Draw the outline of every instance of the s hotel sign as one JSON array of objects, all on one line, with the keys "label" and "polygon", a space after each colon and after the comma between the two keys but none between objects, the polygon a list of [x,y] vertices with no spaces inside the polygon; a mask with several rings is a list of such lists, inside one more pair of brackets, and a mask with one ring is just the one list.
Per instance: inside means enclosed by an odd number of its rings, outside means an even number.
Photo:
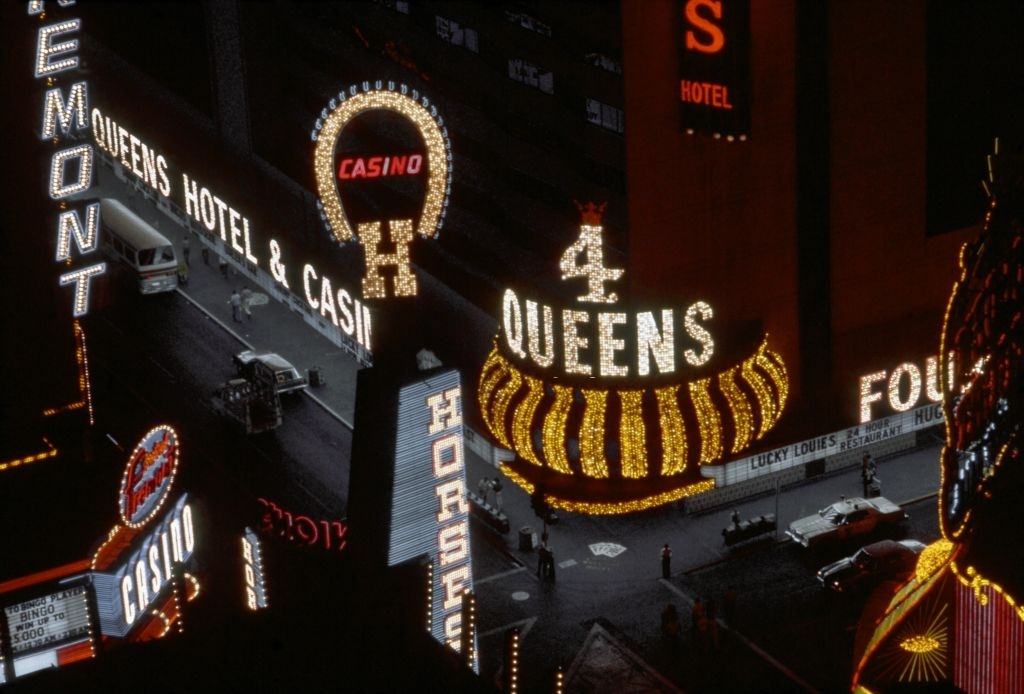
[{"label": "s hotel sign", "polygon": [[730,141],[747,139],[750,129],[750,0],[684,0],[678,5],[679,29],[676,37],[679,53],[680,77],[677,89],[682,129],[689,134],[697,132]]}]

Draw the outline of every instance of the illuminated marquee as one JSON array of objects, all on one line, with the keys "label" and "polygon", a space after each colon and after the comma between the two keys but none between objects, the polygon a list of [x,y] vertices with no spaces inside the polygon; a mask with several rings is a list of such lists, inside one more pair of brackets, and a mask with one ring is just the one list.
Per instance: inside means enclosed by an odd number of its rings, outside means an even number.
[{"label": "illuminated marquee", "polygon": [[188,494],[183,494],[148,531],[145,535],[132,541],[130,554],[120,562],[114,571],[94,571],[93,576],[99,608],[101,632],[105,635],[126,637],[144,616],[153,614],[152,610],[159,602],[168,600],[167,590],[171,584],[175,565],[186,564],[192,559],[196,545],[196,537],[193,511]]},{"label": "illuminated marquee", "polygon": [[[568,247],[559,265],[563,279],[584,278],[588,290],[573,307],[527,298],[510,289],[503,296],[501,330],[480,374],[478,397],[484,422],[498,443],[518,455],[505,469],[510,478],[531,492],[540,487],[551,504],[564,509],[594,513],[626,513],[674,501],[714,487],[714,480],[701,478],[698,467],[716,465],[727,455],[740,452],[770,432],[781,416],[788,393],[788,379],[782,358],[769,348],[766,335],[741,360],[716,368],[718,350],[711,328],[715,315],[712,305],[700,300],[679,308],[638,309],[619,305],[619,297],[605,285],[621,278],[623,270],[605,267],[601,244],[603,206],[582,205],[581,236]],[[608,308],[590,308],[585,304],[603,304]]]},{"label": "illuminated marquee", "polygon": [[269,604],[266,588],[262,552],[259,537],[253,530],[247,527],[241,538],[244,590],[246,598],[246,608],[253,611],[266,608]]},{"label": "illuminated marquee", "polygon": [[[59,588],[53,587],[29,597],[20,598],[18,602],[3,606],[3,622],[5,626],[2,642],[7,642],[11,655],[10,665],[12,677],[19,677],[44,669],[66,665],[95,656],[92,618],[88,604],[89,592],[83,574],[61,579]],[[0,657],[0,684],[6,681],[4,661]]]},{"label": "illuminated marquee", "polygon": [[[416,235],[431,239],[438,234],[446,212],[451,181],[451,147],[443,120],[428,98],[405,86],[377,80],[372,87],[368,81],[341,91],[320,114],[310,138],[315,142],[314,166],[322,218],[327,228],[340,244],[358,239],[365,249],[366,273],[363,282],[363,298],[385,298],[387,294],[385,278],[380,271],[383,267],[394,267],[393,296],[414,296],[417,292],[417,282],[410,265],[409,246]],[[424,201],[418,220],[403,218],[365,221],[354,226],[342,200],[343,187],[356,182],[371,179],[416,175],[425,164],[426,171]],[[363,157],[342,154],[337,165],[339,141],[345,129],[357,118],[369,112],[388,112],[399,115],[414,127],[424,145],[424,154],[413,153]],[[396,249],[393,254],[382,251],[381,244],[392,243]]]},{"label": "illuminated marquee", "polygon": [[399,393],[398,425],[388,566],[393,566],[423,555],[429,556],[433,565],[431,577],[431,617],[428,629],[435,639],[459,651],[463,625],[463,593],[473,588],[469,527],[469,510],[465,477],[461,391],[458,371],[450,370],[402,387]]},{"label": "illuminated marquee", "polygon": [[121,520],[128,527],[137,528],[146,524],[159,509],[168,496],[177,469],[180,453],[177,435],[170,426],[161,425],[149,431],[134,449],[123,474],[119,496],[119,509]]},{"label": "illuminated marquee", "polygon": [[682,0],[679,6],[679,33],[677,39],[679,47],[680,75],[678,94],[681,123],[685,132],[691,134],[698,132],[731,141],[748,139],[750,129],[750,0]]},{"label": "illuminated marquee", "polygon": [[[44,79],[48,88],[44,93],[41,122],[40,139],[58,145],[61,139],[88,128],[87,114],[89,84],[84,81],[74,82],[65,91],[56,84],[57,77],[80,69],[78,33],[83,25],[79,17],[41,25],[38,29],[34,65],[35,79]],[[56,234],[57,240],[57,262],[70,264],[72,240],[80,256],[91,254],[99,247],[99,210],[96,204],[86,205],[84,223],[79,209],[67,209],[69,197],[82,194],[93,186],[94,151],[91,145],[79,144],[56,151],[51,155],[48,179],[48,191],[51,199],[60,203]],[[59,286],[73,286],[72,315],[77,318],[88,314],[91,280],[106,271],[106,263],[100,262],[87,266],[65,271],[59,277]],[[28,3],[27,14],[38,16],[42,22],[46,19],[42,3]],[[75,3],[61,2],[59,7],[66,7]]]},{"label": "illuminated marquee", "polygon": [[[923,393],[930,402],[942,402],[942,394],[940,386],[938,357],[927,357],[923,371],[917,364],[910,362],[901,363],[890,372],[882,370],[863,375],[859,379],[859,401],[860,423],[866,423],[876,418],[873,409],[874,403],[886,402],[894,412],[905,412],[917,407]],[[947,365],[947,388],[952,392],[955,381],[954,361],[950,358]],[[875,390],[875,383],[886,385],[885,390]]]}]

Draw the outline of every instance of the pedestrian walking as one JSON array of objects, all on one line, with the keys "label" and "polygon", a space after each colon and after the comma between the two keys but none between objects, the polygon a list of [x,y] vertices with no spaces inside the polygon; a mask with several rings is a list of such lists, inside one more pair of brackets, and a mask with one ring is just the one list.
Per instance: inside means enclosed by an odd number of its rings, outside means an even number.
[{"label": "pedestrian walking", "polygon": [[495,506],[498,513],[502,513],[503,505],[502,491],[503,487],[499,477],[496,476],[491,484],[491,487],[494,492],[495,498]]},{"label": "pedestrian walking", "polygon": [[252,318],[251,304],[252,298],[252,292],[247,286],[241,290],[241,305],[242,311],[245,317],[246,321],[251,322]]},{"label": "pedestrian walking", "polygon": [[190,232],[186,230],[185,235],[182,240],[182,252],[184,260],[186,265],[190,266]]},{"label": "pedestrian walking", "polygon": [[538,577],[543,580],[549,579],[553,582],[555,578],[554,556],[546,538],[542,541],[538,551]]},{"label": "pedestrian walking", "polygon": [[221,273],[224,278],[228,280],[228,263],[225,257],[220,256],[218,264]]},{"label": "pedestrian walking", "polygon": [[668,543],[665,543],[661,552],[662,578],[665,579],[669,579],[671,575],[671,560],[672,552]]},{"label": "pedestrian walking", "polygon": [[738,527],[741,521],[740,515],[737,509],[733,509],[731,516],[731,520],[734,526]]},{"label": "pedestrian walking", "polygon": [[724,593],[723,602],[723,617],[730,626],[734,626],[735,616],[736,602],[738,595],[734,585],[729,585]]},{"label": "pedestrian walking", "polygon": [[235,322],[242,322],[241,313],[241,309],[242,303],[241,296],[237,288],[232,293],[227,303],[230,304],[232,312],[232,317]]},{"label": "pedestrian walking", "polygon": [[872,477],[871,468],[873,464],[870,453],[865,452],[862,458],[861,473],[862,480],[863,496],[867,499],[869,486]]},{"label": "pedestrian walking", "polygon": [[208,266],[210,261],[209,254],[209,250],[207,247],[203,246],[201,250],[201,254],[203,259],[204,264]]}]

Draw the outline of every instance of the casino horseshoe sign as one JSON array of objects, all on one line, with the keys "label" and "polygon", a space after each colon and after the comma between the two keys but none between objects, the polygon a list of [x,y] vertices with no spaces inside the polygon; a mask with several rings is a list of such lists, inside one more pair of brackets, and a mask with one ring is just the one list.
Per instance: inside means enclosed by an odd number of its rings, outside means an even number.
[{"label": "casino horseshoe sign", "polygon": [[[409,247],[416,236],[436,239],[446,214],[451,183],[452,154],[446,126],[429,98],[401,83],[378,81],[349,86],[337,94],[321,112],[310,137],[315,142],[314,165],[320,215],[328,231],[340,244],[356,240],[364,247],[366,269],[362,284],[364,300],[388,297],[387,282],[380,268],[394,267],[392,296],[416,296],[417,282],[410,265]],[[418,210],[412,210],[408,202],[423,197]],[[386,151],[364,151],[368,146]],[[381,248],[393,244],[393,253]]]}]

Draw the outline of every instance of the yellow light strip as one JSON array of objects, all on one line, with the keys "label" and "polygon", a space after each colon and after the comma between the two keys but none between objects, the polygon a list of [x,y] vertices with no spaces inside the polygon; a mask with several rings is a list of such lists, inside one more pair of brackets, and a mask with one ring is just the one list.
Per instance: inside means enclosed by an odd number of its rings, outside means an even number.
[{"label": "yellow light strip", "polygon": [[493,423],[492,431],[505,448],[512,449],[513,447],[508,435],[508,429],[506,423],[508,408],[512,398],[517,393],[522,381],[522,377],[516,369],[508,369],[507,373],[508,377],[504,385],[499,388],[494,397],[492,416]]},{"label": "yellow light strip", "polygon": [[687,445],[684,421],[679,408],[677,396],[680,386],[676,385],[655,390],[659,411],[659,421],[661,429],[663,452],[662,468],[661,472],[662,476],[670,476],[680,474],[686,469]]},{"label": "yellow light strip", "polygon": [[497,438],[494,422],[490,420],[491,399],[497,385],[505,374],[506,368],[506,361],[498,354],[497,349],[493,349],[481,370],[480,384],[478,388],[478,399],[481,415],[493,435]]},{"label": "yellow light strip", "polygon": [[642,479],[648,476],[646,441],[646,429],[643,417],[642,407],[643,391],[634,390],[632,391],[622,391],[618,393],[622,406],[622,414],[620,426],[620,439],[621,465],[623,477],[633,479]]},{"label": "yellow light strip", "polygon": [[59,451],[49,440],[43,437],[43,441],[47,447],[47,449],[38,453],[11,460],[0,462],[0,471],[19,466],[55,457],[58,455]]},{"label": "yellow light strip", "polygon": [[1016,614],[1018,618],[1024,621],[1024,604],[1020,604],[1001,586],[985,578],[972,566],[968,566],[965,571],[965,575],[961,573],[956,561],[951,561],[950,566],[958,581],[973,592],[975,598],[980,605],[985,606],[989,604],[989,597],[985,591],[986,587],[1000,595]]},{"label": "yellow light strip", "polygon": [[[707,479],[683,487],[636,500],[621,502],[578,502],[559,499],[550,495],[545,495],[545,500],[552,506],[566,511],[602,515],[619,515],[648,509],[709,491],[715,487],[715,479]],[[500,469],[504,475],[528,494],[535,492],[535,486],[506,465]]]},{"label": "yellow light strip", "polygon": [[754,359],[747,359],[740,364],[740,372],[742,377],[751,387],[754,392],[758,402],[759,420],[759,427],[755,438],[760,439],[770,430],[775,419],[775,400],[763,377],[753,368]]},{"label": "yellow light strip", "polygon": [[603,391],[582,389],[581,392],[585,402],[583,417],[580,433],[580,462],[583,473],[588,477],[604,479],[609,476],[608,467],[604,449],[605,443],[605,417],[608,391]]},{"label": "yellow light strip", "polygon": [[623,502],[581,502],[561,500],[549,495],[545,497],[551,506],[570,512],[584,513],[596,515],[617,515],[638,512],[666,504],[684,498],[709,491],[714,488],[714,479],[707,479],[684,487],[635,500]]},{"label": "yellow light strip", "polygon": [[571,475],[572,471],[566,456],[565,437],[568,416],[572,401],[572,388],[555,385],[553,389],[555,396],[555,400],[544,420],[542,431],[542,436],[544,444],[544,452],[548,466],[558,472]]},{"label": "yellow light strip", "polygon": [[721,436],[721,420],[719,414],[712,401],[708,390],[710,379],[703,379],[689,383],[690,394],[697,416],[701,444],[700,451],[700,461],[702,465],[712,463],[721,458],[723,451]]},{"label": "yellow light strip", "polygon": [[783,362],[780,356],[767,348],[767,338],[762,344],[755,356],[754,360],[759,367],[767,373],[775,386],[777,394],[777,404],[772,410],[772,416],[768,424],[769,427],[774,425],[780,418],[788,396],[788,376]]},{"label": "yellow light strip", "polygon": [[535,465],[543,465],[534,451],[531,433],[531,427],[536,410],[544,395],[544,387],[542,382],[535,378],[524,375],[524,380],[528,389],[527,393],[524,399],[515,410],[513,417],[512,432],[515,449],[522,458]]},{"label": "yellow light strip", "polygon": [[750,404],[745,396],[736,383],[735,378],[739,368],[734,367],[721,373],[718,379],[720,389],[724,394],[732,415],[735,433],[731,452],[736,453],[744,449],[749,445],[754,434],[753,418]]}]

